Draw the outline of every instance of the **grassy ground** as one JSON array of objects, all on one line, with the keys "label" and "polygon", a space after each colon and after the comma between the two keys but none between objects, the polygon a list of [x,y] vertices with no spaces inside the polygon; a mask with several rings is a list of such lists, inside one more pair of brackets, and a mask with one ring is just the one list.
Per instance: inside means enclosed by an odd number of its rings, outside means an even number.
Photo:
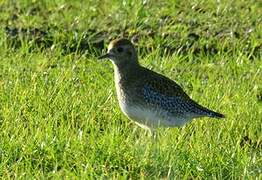
[{"label": "grassy ground", "polygon": [[[261,3],[255,0],[221,1],[197,1],[185,0],[152,2],[148,1],[85,1],[24,1],[0,1],[0,175],[4,178],[21,178],[26,179],[34,177],[57,178],[136,178],[156,179],[167,178],[234,178],[261,179],[262,167],[262,122],[262,63],[261,59],[262,49]],[[105,45],[116,36],[124,36],[135,41],[140,55],[140,63],[177,81],[191,97],[203,105],[226,114],[226,120],[217,120],[205,118],[196,120],[182,128],[158,129],[159,138],[156,143],[149,136],[121,113],[116,100],[113,78],[113,70],[110,62],[98,62],[96,57],[106,50]]]}]

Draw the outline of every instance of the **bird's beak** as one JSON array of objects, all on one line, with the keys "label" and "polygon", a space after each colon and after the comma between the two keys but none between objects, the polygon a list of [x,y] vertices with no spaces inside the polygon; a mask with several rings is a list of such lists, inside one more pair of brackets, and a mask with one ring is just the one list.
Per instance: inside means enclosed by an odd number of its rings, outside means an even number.
[{"label": "bird's beak", "polygon": [[107,58],[111,59],[113,56],[113,54],[109,53],[107,53],[97,58],[99,59],[99,60]]}]

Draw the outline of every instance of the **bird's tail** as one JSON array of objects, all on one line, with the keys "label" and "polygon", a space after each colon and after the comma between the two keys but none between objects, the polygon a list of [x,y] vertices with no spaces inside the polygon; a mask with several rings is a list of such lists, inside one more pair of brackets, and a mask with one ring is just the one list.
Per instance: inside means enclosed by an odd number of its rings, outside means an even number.
[{"label": "bird's tail", "polygon": [[200,114],[204,115],[202,116],[207,116],[213,118],[225,118],[225,115],[222,114],[209,109],[200,105],[196,103],[195,102],[195,106],[199,108],[197,109],[200,110]]},{"label": "bird's tail", "polygon": [[197,103],[193,100],[191,98],[191,104],[193,105],[197,115],[198,113],[199,115],[199,117],[206,116],[213,118],[225,118],[225,115],[222,114],[209,109]]},{"label": "bird's tail", "polygon": [[225,115],[222,114],[211,110],[208,110],[207,115],[208,117],[217,118],[225,118]]}]

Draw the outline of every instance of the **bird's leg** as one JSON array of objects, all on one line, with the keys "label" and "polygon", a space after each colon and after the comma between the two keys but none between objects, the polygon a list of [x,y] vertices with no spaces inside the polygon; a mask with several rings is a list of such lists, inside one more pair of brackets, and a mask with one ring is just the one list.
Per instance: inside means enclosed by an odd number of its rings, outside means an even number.
[{"label": "bird's leg", "polygon": [[156,129],[155,129],[149,128],[151,129],[148,129],[149,134],[153,141],[157,140],[157,133]]},{"label": "bird's leg", "polygon": [[154,130],[150,133],[153,133],[151,134],[153,139],[156,140],[157,140],[158,136],[157,137],[157,132],[158,131]]}]

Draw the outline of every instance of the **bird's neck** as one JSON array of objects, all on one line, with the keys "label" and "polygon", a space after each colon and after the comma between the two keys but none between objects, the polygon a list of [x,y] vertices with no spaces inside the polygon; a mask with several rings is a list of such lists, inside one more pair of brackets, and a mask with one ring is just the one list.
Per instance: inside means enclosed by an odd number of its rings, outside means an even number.
[{"label": "bird's neck", "polygon": [[129,89],[128,87],[137,80],[138,77],[139,79],[140,70],[141,66],[137,63],[138,64],[126,64],[124,65],[114,64],[114,74],[115,84],[117,95],[120,105],[120,107],[122,103],[127,101],[127,96]]},{"label": "bird's neck", "polygon": [[132,73],[140,68],[140,66],[138,62],[130,62],[128,63],[117,63],[119,64],[114,63],[114,71],[122,75],[127,75],[131,73],[132,75]]},{"label": "bird's neck", "polygon": [[138,62],[134,62],[132,63],[118,64],[114,64],[114,69],[115,79],[116,83],[121,83],[137,77],[140,69],[141,67]]}]

